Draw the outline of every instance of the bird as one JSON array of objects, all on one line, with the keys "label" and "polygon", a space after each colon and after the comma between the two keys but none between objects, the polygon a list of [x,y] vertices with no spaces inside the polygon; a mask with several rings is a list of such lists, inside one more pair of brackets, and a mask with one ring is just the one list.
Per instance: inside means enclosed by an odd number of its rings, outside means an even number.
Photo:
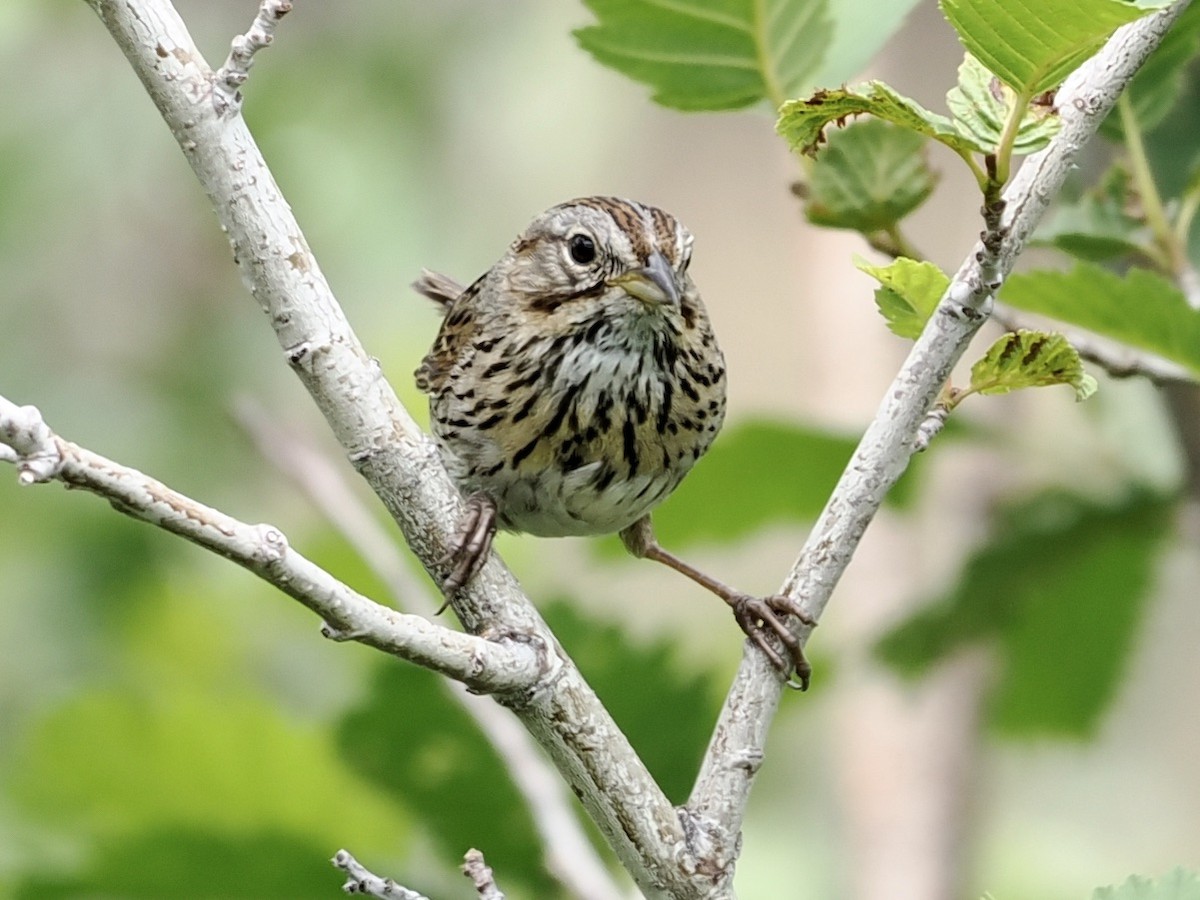
[{"label": "bird", "polygon": [[630,554],[664,563],[725,600],[745,634],[790,682],[807,689],[811,669],[787,618],[816,623],[787,595],[757,597],[737,591],[690,565],[657,543],[650,512],[672,493],[713,442],[726,418],[726,367],[704,304],[689,273],[694,237],[673,215],[651,205],[617,197],[589,196],[559,204],[538,215],[493,266],[466,288],[447,276],[425,269],[413,287],[440,306],[444,315],[434,343],[415,373],[417,387],[429,397],[431,428],[441,461],[465,499],[462,517],[442,564],[449,569],[441,587],[448,599],[470,581],[486,559],[497,529],[548,537],[618,533]]}]

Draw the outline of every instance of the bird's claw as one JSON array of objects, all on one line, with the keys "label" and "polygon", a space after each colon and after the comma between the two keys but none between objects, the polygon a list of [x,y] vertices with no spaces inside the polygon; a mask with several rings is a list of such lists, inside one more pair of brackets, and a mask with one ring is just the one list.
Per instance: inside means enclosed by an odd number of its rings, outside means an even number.
[{"label": "bird's claw", "polygon": [[[773,595],[766,597],[756,597],[738,593],[730,601],[736,621],[747,636],[767,657],[774,667],[788,677],[787,685],[802,691],[807,690],[811,677],[812,669],[804,654],[799,639],[786,625],[785,618],[793,615],[808,627],[815,627],[816,621],[801,609],[793,599],[784,595]],[[783,645],[787,658],[776,649],[768,639],[766,632],[773,634]]]},{"label": "bird's claw", "polygon": [[458,591],[473,579],[486,561],[496,529],[496,509],[494,501],[486,494],[477,493],[468,497],[464,505],[464,511],[455,534],[445,554],[437,563],[438,567],[452,565],[451,570],[441,585],[446,599],[435,614],[441,614]]}]

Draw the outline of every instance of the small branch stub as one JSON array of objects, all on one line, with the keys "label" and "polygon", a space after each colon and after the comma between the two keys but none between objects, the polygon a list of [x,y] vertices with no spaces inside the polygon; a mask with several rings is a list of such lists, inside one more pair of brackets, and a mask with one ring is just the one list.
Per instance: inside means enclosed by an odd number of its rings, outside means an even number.
[{"label": "small branch stub", "polygon": [[915,452],[923,452],[928,449],[931,442],[941,431],[945,425],[951,410],[945,403],[940,402],[933,407],[920,425],[914,438],[913,447]]},{"label": "small branch stub", "polygon": [[290,0],[262,0],[258,13],[248,31],[235,37],[232,42],[230,52],[225,62],[214,75],[213,103],[220,116],[231,116],[239,113],[243,97],[240,90],[248,78],[255,54],[272,43],[275,29],[280,19],[293,9]]},{"label": "small branch stub", "polygon": [[17,406],[0,396],[0,461],[17,464],[19,484],[26,485],[52,480],[58,473],[62,463],[62,453],[54,438],[53,433],[43,419],[39,410],[33,406]]},{"label": "small branch stub", "polygon": [[482,900],[505,900],[505,896],[495,883],[493,870],[486,864],[482,852],[477,849],[472,848],[465,854],[462,873],[471,879],[477,893]]}]

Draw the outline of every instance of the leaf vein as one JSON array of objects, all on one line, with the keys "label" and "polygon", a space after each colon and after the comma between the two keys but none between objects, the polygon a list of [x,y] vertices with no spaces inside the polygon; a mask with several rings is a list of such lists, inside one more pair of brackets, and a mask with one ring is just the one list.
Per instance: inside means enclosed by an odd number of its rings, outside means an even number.
[{"label": "leaf vein", "polygon": [[725,15],[717,12],[674,0],[640,0],[644,5],[680,14],[684,16],[734,29],[747,34],[752,34],[752,29],[749,23],[734,16]]},{"label": "leaf vein", "polygon": [[673,65],[723,68],[734,69],[758,73],[758,67],[753,61],[746,58],[714,55],[666,53],[622,47],[607,46],[604,52],[610,56]]},{"label": "leaf vein", "polygon": [[[770,52],[773,57],[772,62],[786,59],[789,53],[806,28],[818,14],[818,7],[814,4],[810,4],[805,7],[804,14],[796,16],[789,31],[781,36],[777,34],[771,43]],[[777,15],[770,15],[770,29],[774,28]],[[776,3],[773,7],[774,12],[784,9],[784,4]]]}]

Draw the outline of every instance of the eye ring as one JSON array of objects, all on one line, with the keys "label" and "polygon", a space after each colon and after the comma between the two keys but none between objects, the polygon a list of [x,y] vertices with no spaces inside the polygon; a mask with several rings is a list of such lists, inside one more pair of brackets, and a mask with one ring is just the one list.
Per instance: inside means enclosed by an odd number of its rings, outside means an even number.
[{"label": "eye ring", "polygon": [[594,262],[598,255],[596,244],[593,238],[583,232],[576,232],[568,238],[567,247],[570,258],[579,265],[588,265]]}]

